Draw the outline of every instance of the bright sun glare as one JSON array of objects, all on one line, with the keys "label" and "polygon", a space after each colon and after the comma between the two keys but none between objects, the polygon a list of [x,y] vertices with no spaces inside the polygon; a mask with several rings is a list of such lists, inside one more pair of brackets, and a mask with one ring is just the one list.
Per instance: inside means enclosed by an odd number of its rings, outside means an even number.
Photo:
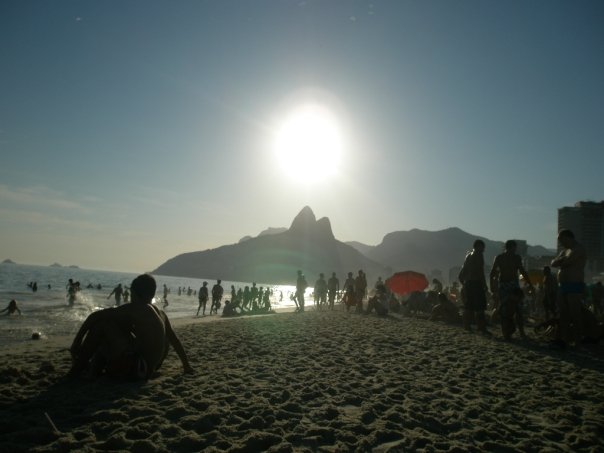
[{"label": "bright sun glare", "polygon": [[342,140],[339,124],[332,112],[323,106],[312,104],[299,107],[287,116],[277,131],[275,138],[275,152],[281,168],[288,177],[307,183],[325,181],[336,173],[340,163],[342,152]]}]

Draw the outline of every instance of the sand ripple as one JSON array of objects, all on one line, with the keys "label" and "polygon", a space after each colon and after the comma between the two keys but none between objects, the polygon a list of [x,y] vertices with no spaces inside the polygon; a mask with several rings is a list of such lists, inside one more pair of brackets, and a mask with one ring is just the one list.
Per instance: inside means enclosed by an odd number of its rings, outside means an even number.
[{"label": "sand ripple", "polygon": [[[69,368],[68,344],[42,343],[2,353],[0,411],[3,427],[0,442],[0,451],[101,451],[163,452],[222,451],[240,452],[335,451],[597,451],[604,435],[604,362],[601,346],[554,354],[536,341],[511,344],[462,332],[458,329],[417,319],[382,318],[352,314],[311,312],[300,315],[292,313],[181,326],[177,330],[198,373],[183,377],[177,357],[172,352],[158,377],[144,383],[123,383],[102,379],[92,382],[65,382],[61,377]],[[47,412],[60,432],[54,432],[43,413]]]}]

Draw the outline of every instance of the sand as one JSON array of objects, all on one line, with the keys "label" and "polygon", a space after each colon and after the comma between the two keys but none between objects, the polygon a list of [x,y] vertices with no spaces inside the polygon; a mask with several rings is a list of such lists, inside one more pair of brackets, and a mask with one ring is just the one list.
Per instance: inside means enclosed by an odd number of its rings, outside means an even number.
[{"label": "sand", "polygon": [[69,369],[68,338],[41,339],[0,353],[1,419],[0,451],[128,451],[137,452],[250,451],[599,451],[604,435],[604,357],[601,346],[582,347],[555,353],[534,338],[505,344],[498,335],[487,338],[428,320],[313,311],[302,314],[290,313],[207,322],[178,323],[176,329],[197,372],[193,375],[182,375],[180,362],[172,350],[158,377],[142,383],[118,382],[104,377],[95,381],[67,381],[62,377]]}]

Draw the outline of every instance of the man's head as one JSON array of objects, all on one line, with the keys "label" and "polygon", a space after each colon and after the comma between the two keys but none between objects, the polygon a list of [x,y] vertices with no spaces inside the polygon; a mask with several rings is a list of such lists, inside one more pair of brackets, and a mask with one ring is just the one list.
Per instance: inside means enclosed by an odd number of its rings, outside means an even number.
[{"label": "man's head", "polygon": [[509,252],[515,252],[517,247],[517,245],[516,241],[512,240],[509,240],[505,242],[504,249]]},{"label": "man's head", "polygon": [[208,282],[206,281],[203,282],[203,287],[206,287],[208,284]]},{"label": "man's head", "polygon": [[481,253],[484,252],[485,248],[485,242],[480,239],[478,239],[474,241],[473,245],[473,249]]},{"label": "man's head", "polygon": [[157,287],[155,279],[149,274],[142,274],[137,277],[132,281],[131,286],[132,302],[150,303],[155,295],[156,289]]},{"label": "man's head", "polygon": [[562,246],[566,248],[571,246],[575,241],[575,238],[574,234],[571,230],[567,229],[563,229],[559,231],[558,237],[558,241]]}]

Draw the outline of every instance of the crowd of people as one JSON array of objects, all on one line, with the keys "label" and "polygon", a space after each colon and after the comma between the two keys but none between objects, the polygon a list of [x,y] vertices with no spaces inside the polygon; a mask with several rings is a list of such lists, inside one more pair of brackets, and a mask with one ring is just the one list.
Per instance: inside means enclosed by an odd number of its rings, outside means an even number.
[{"label": "crowd of people", "polygon": [[[485,242],[478,238],[466,256],[458,276],[461,287],[455,282],[446,289],[436,277],[427,291],[415,291],[403,296],[395,294],[380,277],[369,291],[365,271],[349,272],[342,285],[334,271],[328,279],[320,272],[312,290],[315,310],[334,310],[337,305],[347,312],[385,316],[391,313],[410,315],[421,314],[430,320],[459,325],[468,332],[475,330],[484,336],[493,336],[489,328],[499,322],[503,339],[509,342],[517,331],[521,339],[526,339],[527,316],[531,318],[536,333],[550,339],[550,347],[560,349],[587,342],[597,342],[604,337],[604,328],[601,321],[604,290],[601,281],[591,287],[589,297],[585,280],[586,251],[570,230],[562,230],[557,237],[562,250],[542,272],[538,285],[534,285],[517,251],[517,243],[511,239],[505,243],[503,252],[496,256],[489,274],[485,274]],[[118,284],[107,297],[116,300],[113,308],[93,312],[82,325],[71,347],[73,362],[71,376],[106,374],[134,379],[150,377],[161,365],[171,345],[176,351],[186,372],[192,372],[187,356],[164,311],[153,304],[157,284],[152,276],[143,274],[133,280],[130,286]],[[231,285],[230,299],[224,301],[222,316],[269,313],[274,289],[259,287],[255,282],[241,289]],[[206,280],[198,290],[178,287],[178,295],[198,296],[197,316],[205,316],[209,301],[209,315],[218,314],[225,294],[220,279],[210,289]],[[298,270],[295,288],[290,297],[299,313],[305,312],[305,298],[309,285],[303,272]],[[74,305],[81,284],[70,279],[66,287],[69,305]],[[16,301],[12,299],[8,306],[0,312],[9,315],[22,314]],[[169,287],[163,284],[163,306],[168,307]],[[551,269],[559,269],[556,276]],[[281,291],[279,301],[284,299]]]},{"label": "crowd of people", "polygon": [[[543,321],[536,326],[536,332],[546,334],[551,340],[550,344],[552,348],[561,349],[584,342],[598,342],[604,335],[604,329],[599,319],[603,295],[601,281],[594,285],[588,298],[584,272],[586,261],[586,250],[576,239],[572,231],[565,229],[559,232],[558,241],[562,250],[552,261],[551,266],[545,266],[539,287],[535,288],[516,251],[518,245],[512,240],[506,241],[503,253],[496,256],[487,282],[484,270],[484,257],[485,243],[481,240],[475,240],[472,251],[467,254],[458,278],[462,284],[461,298],[463,303],[462,321],[464,329],[471,331],[474,324],[479,332],[485,335],[492,335],[487,328],[486,310],[488,297],[492,297],[491,321],[499,321],[503,338],[509,341],[517,330],[520,338],[526,338],[525,325],[525,314],[542,309]],[[551,271],[551,267],[558,268],[557,278]],[[591,298],[591,309],[586,302]],[[521,288],[520,279],[522,277],[524,284]],[[534,303],[537,299],[541,304]],[[526,307],[527,300],[530,306]]]}]

